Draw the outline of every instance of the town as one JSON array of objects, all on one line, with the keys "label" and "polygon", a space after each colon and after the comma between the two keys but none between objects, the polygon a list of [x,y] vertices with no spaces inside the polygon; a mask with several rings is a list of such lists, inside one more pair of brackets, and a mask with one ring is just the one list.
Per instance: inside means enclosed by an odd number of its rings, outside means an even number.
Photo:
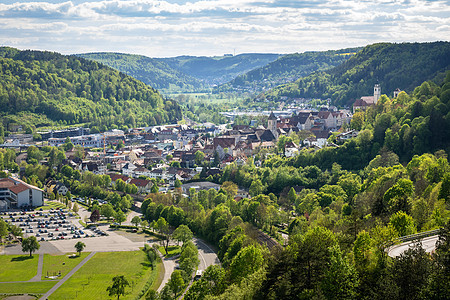
[{"label": "town", "polygon": [[[450,74],[434,62],[446,62],[449,42],[392,44],[384,43],[355,48],[292,55],[255,54],[196,57],[153,58],[116,53],[92,53],[73,55],[0,47],[0,103],[3,109],[0,125],[0,265],[0,298],[10,299],[150,299],[155,300],[192,299],[444,299],[449,292],[441,288],[446,279],[450,222],[449,108]],[[241,85],[230,82],[215,89],[209,82],[223,83],[226,78],[235,78],[256,94],[227,94],[220,89],[241,89]],[[427,72],[414,72],[418,60]],[[261,68],[241,75],[242,67]],[[307,69],[310,75],[295,79]],[[197,72],[196,78],[182,72]]]}]

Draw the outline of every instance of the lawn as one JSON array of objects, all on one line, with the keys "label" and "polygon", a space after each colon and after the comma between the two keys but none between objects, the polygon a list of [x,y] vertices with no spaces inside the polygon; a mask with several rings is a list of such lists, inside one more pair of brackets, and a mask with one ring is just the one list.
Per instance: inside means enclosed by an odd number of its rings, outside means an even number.
[{"label": "lawn", "polygon": [[50,210],[51,208],[56,209],[66,209],[67,207],[62,203],[54,201],[45,201],[44,206],[36,207],[35,211],[36,210],[40,210],[42,207],[42,210]]},{"label": "lawn", "polygon": [[131,285],[126,290],[127,293],[123,299],[135,299],[141,292],[145,285],[149,286],[157,278],[159,268],[151,269],[148,264],[144,251],[133,251],[127,252],[101,252],[97,253],[77,272],[54,293],[50,297],[50,299],[110,299],[106,290],[107,287],[111,285],[113,276],[124,275]]},{"label": "lawn", "polygon": [[179,246],[169,246],[168,249],[168,253],[166,253],[165,248],[163,246],[159,246],[158,249],[161,253],[163,255],[167,257],[171,257],[181,253],[181,247]]},{"label": "lawn", "polygon": [[68,254],[64,255],[56,255],[44,254],[44,263],[42,275],[42,278],[44,281],[46,276],[52,276],[56,275],[61,271],[61,275],[58,279],[62,278],[71,270],[83,260],[89,253],[83,251],[80,256],[77,255],[70,258]]},{"label": "lawn", "polygon": [[44,294],[58,282],[56,281],[46,281],[44,282],[27,282],[21,283],[23,282],[13,283],[0,283],[0,294],[22,294],[26,293],[31,294]]},{"label": "lawn", "polygon": [[36,275],[39,255],[34,254],[32,258],[25,254],[26,255],[0,255],[0,282],[9,281],[28,281]]}]

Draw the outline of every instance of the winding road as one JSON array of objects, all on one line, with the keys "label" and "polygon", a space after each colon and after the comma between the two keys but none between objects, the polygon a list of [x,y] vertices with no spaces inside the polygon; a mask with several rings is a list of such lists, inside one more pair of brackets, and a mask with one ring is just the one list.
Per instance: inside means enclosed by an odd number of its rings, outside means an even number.
[{"label": "winding road", "polygon": [[[412,247],[417,242],[415,241],[409,241],[401,244],[395,245],[389,248],[388,253],[389,257],[396,257],[398,256],[408,249]],[[438,235],[434,235],[436,236],[432,236],[421,239],[421,242],[422,246],[425,250],[425,251],[429,253],[434,251],[436,247],[436,243],[439,237]]]},{"label": "winding road", "polygon": [[[200,239],[194,237],[192,240],[198,249],[198,253],[200,264],[199,262],[198,270],[204,270],[211,265],[216,265],[221,264],[216,254],[213,249]],[[163,262],[165,270],[164,277],[160,286],[157,291],[160,292],[169,280],[172,274],[176,267],[177,263],[178,256],[172,258],[163,258]]]}]

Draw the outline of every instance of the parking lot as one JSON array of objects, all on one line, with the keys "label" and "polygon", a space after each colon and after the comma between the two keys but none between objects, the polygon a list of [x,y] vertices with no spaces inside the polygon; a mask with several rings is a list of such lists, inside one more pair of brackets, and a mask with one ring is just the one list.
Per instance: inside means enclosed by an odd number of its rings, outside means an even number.
[{"label": "parking lot", "polygon": [[80,225],[76,216],[66,210],[58,209],[60,210],[50,209],[49,211],[13,212],[2,213],[1,218],[5,221],[17,226],[21,228],[24,237],[36,236],[37,240],[41,242],[46,241],[73,239],[82,239],[108,235],[105,231],[95,228],[89,229],[85,229]]}]

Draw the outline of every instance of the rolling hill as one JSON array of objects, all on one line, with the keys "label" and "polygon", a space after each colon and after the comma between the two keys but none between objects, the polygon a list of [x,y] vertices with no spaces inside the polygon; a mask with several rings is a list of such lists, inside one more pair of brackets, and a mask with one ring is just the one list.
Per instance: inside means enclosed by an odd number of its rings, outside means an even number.
[{"label": "rolling hill", "polygon": [[5,126],[12,122],[20,122],[24,124],[36,126],[63,125],[87,123],[93,126],[137,126],[152,125],[173,122],[181,118],[181,109],[174,101],[165,101],[155,89],[123,73],[96,62],[73,56],[67,56],[51,52],[33,51],[29,50],[23,51],[3,46],[0,50],[0,105],[2,109],[0,115]]},{"label": "rolling hill", "polygon": [[380,43],[367,46],[355,55],[339,66],[326,71],[319,71],[291,83],[279,86],[259,96],[259,98],[266,98],[278,100],[282,97],[295,98],[331,98],[332,102],[338,105],[350,105],[358,97],[373,94],[373,87],[376,82],[380,83],[382,88],[382,94],[391,94],[397,88],[409,92],[426,80],[442,79],[445,73],[450,67],[450,42],[434,42],[432,43],[404,43],[398,44]]},{"label": "rolling hill", "polygon": [[76,56],[100,62],[111,67],[127,74],[159,90],[164,93],[193,92],[209,91],[212,86],[224,83],[234,78],[239,75],[254,69],[265,65],[277,59],[281,55],[277,54],[242,54],[234,56],[229,55],[213,57],[182,56],[167,58],[152,58],[139,55],[116,53],[94,53],[76,54]]},{"label": "rolling hill", "polygon": [[205,84],[200,80],[191,76],[187,75],[180,71],[171,67],[167,63],[162,60],[139,55],[116,53],[111,53],[104,52],[100,53],[93,53],[77,54],[76,56],[96,61],[118,70],[135,78],[155,88],[164,92],[166,91],[177,92],[181,91],[186,92],[200,91],[206,88]]},{"label": "rolling hill", "polygon": [[259,92],[275,87],[281,84],[292,82],[301,77],[306,76],[316,71],[329,69],[342,63],[347,60],[362,48],[350,48],[335,51],[331,50],[330,51],[314,52],[297,53],[285,55],[270,63],[265,66],[250,71],[237,77],[229,82],[214,89],[214,92],[228,92],[232,91],[239,92],[248,92],[252,93]]}]

